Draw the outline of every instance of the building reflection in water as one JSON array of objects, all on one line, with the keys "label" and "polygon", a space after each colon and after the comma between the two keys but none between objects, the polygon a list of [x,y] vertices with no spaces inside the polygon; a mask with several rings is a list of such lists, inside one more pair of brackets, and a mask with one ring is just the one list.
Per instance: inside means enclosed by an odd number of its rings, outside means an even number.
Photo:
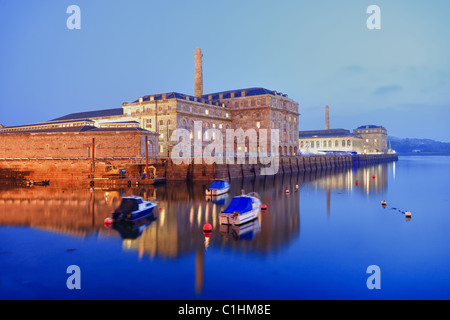
[{"label": "building reflection in water", "polygon": [[[195,253],[196,267],[196,278],[195,285],[197,293],[201,293],[203,286],[203,270],[206,250],[213,247],[242,254],[250,253],[263,255],[280,250],[300,235],[300,191],[295,186],[307,183],[317,189],[327,190],[327,211],[330,211],[330,192],[334,189],[370,193],[387,189],[388,164],[382,164],[371,167],[340,171],[318,172],[259,177],[243,181],[233,180],[228,195],[212,199],[205,196],[205,189],[209,183],[169,182],[158,187],[115,189],[78,189],[51,187],[11,188],[0,190],[0,225],[28,226],[83,237],[89,236],[122,238],[124,250],[136,251],[139,257],[171,259]],[[103,224],[105,218],[110,217],[112,212],[119,204],[121,197],[135,194],[151,201],[156,201],[161,209],[156,211],[154,218],[132,229],[106,229]],[[250,224],[239,227],[219,226],[218,215],[226,206],[234,195],[241,195],[241,191],[258,193],[269,209],[262,213],[258,219]],[[211,235],[205,236],[202,229],[205,223],[211,224],[213,228]]]}]

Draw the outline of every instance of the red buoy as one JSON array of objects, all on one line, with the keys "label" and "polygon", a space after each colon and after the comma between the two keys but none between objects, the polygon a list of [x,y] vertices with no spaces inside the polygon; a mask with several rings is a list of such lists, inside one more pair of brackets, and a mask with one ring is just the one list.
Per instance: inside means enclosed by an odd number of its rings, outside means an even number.
[{"label": "red buoy", "polygon": [[267,205],[263,204],[261,206],[262,211],[263,210],[267,210]]},{"label": "red buoy", "polygon": [[211,233],[212,231],[212,225],[208,223],[204,225],[203,228],[204,233]]},{"label": "red buoy", "polygon": [[358,185],[358,181],[355,181],[355,185]]},{"label": "red buoy", "polygon": [[375,175],[373,175],[372,178],[375,179]]},{"label": "red buoy", "polygon": [[162,208],[163,207],[158,207],[158,210],[161,210]]},{"label": "red buoy", "polygon": [[113,219],[109,217],[104,220],[104,225],[106,228],[110,228],[111,227],[113,223]]},{"label": "red buoy", "polygon": [[289,190],[287,188],[285,192],[287,194],[289,194]]}]

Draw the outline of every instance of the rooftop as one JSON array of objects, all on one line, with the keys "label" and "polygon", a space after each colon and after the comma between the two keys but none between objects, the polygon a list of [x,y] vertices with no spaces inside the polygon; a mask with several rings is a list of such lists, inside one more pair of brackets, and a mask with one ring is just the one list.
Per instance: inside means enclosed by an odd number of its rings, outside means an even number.
[{"label": "rooftop", "polygon": [[[239,89],[220,92],[205,94],[200,98],[193,96],[180,93],[176,92],[162,93],[160,94],[146,95],[142,97],[142,102],[154,100],[163,100],[165,94],[165,99],[172,99],[176,98],[181,99],[194,101],[200,99],[202,99],[208,102],[213,103],[222,99],[230,99],[233,92],[235,98],[242,97],[242,93],[245,92],[245,96],[250,96],[265,95],[267,94],[275,96],[279,96],[288,97],[287,95],[273,90],[269,90],[264,88],[246,88],[244,89]],[[141,100],[137,99],[131,103],[137,103]],[[222,95],[222,98],[219,97]]]},{"label": "rooftop", "polygon": [[358,129],[370,129],[383,128],[382,126],[372,125],[364,125],[357,128]]},{"label": "rooftop", "polygon": [[76,113],[72,113],[52,120],[50,121],[65,120],[79,119],[88,118],[93,118],[111,116],[123,115],[123,108],[116,108],[112,109],[109,109],[90,111]]},{"label": "rooftop", "polygon": [[313,138],[318,137],[316,138],[337,137],[347,137],[354,136],[349,130],[343,129],[331,129],[329,130],[325,130],[305,131],[299,131],[299,138]]}]

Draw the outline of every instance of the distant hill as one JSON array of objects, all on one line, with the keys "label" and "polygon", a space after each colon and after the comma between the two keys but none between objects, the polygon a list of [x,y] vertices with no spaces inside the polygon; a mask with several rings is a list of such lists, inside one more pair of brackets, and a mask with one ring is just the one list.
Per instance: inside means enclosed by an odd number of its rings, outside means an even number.
[{"label": "distant hill", "polygon": [[429,155],[450,155],[450,143],[441,142],[429,139],[404,138],[406,139],[389,136],[388,140],[391,144],[391,148],[399,154]]}]

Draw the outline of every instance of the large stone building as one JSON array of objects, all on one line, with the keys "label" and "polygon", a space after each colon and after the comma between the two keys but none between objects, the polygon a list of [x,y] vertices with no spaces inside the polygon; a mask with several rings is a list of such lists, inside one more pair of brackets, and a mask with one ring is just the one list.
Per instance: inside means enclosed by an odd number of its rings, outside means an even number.
[{"label": "large stone building", "polygon": [[[207,94],[203,94],[202,55],[201,50],[197,48],[195,54],[195,96],[174,92],[158,94],[144,95],[129,103],[123,103],[122,107],[118,108],[75,113],[66,115],[41,124],[1,128],[0,132],[19,132],[46,129],[46,126],[54,125],[62,127],[74,122],[85,121],[90,121],[93,127],[107,127],[112,130],[114,126],[130,123],[137,123],[140,129],[156,133],[160,136],[156,143],[151,140],[150,150],[157,150],[158,156],[169,156],[173,146],[179,142],[170,140],[175,129],[187,129],[190,133],[190,138],[202,140],[203,149],[212,140],[218,139],[214,133],[209,134],[208,129],[215,129],[220,130],[225,140],[227,129],[254,129],[258,133],[262,129],[279,129],[279,145],[276,151],[269,133],[267,146],[257,147],[250,151],[251,145],[247,142],[245,146],[236,146],[235,152],[278,152],[282,155],[295,155],[298,151],[298,103],[291,99],[285,94],[262,88],[253,88],[233,90]],[[243,147],[246,150],[236,150]]]},{"label": "large stone building", "polygon": [[385,153],[388,151],[387,142],[387,131],[384,127],[380,126],[372,125],[364,125],[353,130],[354,134],[362,137],[364,145],[363,144],[364,153]]}]

